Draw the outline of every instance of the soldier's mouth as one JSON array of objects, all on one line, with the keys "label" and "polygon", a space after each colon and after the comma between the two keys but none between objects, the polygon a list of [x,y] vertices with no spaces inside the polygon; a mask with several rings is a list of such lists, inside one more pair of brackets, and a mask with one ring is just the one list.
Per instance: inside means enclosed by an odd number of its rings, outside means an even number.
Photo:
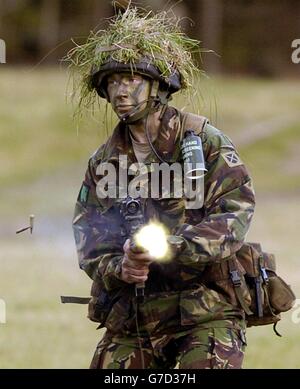
[{"label": "soldier's mouth", "polygon": [[115,106],[117,107],[115,108],[124,108],[133,107],[133,105],[131,104],[120,104]]},{"label": "soldier's mouth", "polygon": [[118,105],[116,106],[116,110],[121,113],[129,111],[133,109],[134,107],[134,105],[131,105],[127,104],[129,105],[121,104],[123,105]]}]

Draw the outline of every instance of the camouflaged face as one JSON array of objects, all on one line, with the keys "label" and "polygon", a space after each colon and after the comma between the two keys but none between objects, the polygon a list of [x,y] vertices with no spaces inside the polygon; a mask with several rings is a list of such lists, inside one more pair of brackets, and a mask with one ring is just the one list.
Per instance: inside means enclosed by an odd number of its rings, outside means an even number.
[{"label": "camouflaged face", "polygon": [[145,108],[150,92],[150,82],[148,78],[143,77],[139,74],[123,73],[115,73],[107,77],[107,91],[109,99],[113,109],[117,115],[121,118],[125,114],[136,108],[138,113]]},{"label": "camouflaged face", "polygon": [[[169,233],[183,236],[187,244],[186,249],[172,262],[165,264],[151,263],[149,277],[146,283],[146,304],[149,295],[149,313],[144,315],[143,324],[149,327],[150,333],[160,331],[160,322],[173,321],[182,326],[185,319],[188,326],[215,320],[243,318],[243,311],[239,309],[226,291],[227,285],[215,292],[209,288],[198,288],[202,281],[202,273],[207,266],[225,261],[241,247],[249,227],[254,210],[254,193],[249,175],[231,141],[223,133],[207,123],[201,135],[207,172],[204,182],[204,206],[200,209],[186,209],[184,198],[172,198],[142,199],[145,219],[157,220],[165,225]],[[136,162],[127,126],[120,124],[107,142],[96,151],[89,161],[89,166],[77,202],[73,224],[80,266],[96,282],[102,281],[105,288],[110,291],[132,288],[120,280],[120,263],[123,253],[123,245],[127,237],[120,211],[121,199],[116,198],[98,199],[96,189],[97,182],[103,177],[96,174],[97,169],[101,163],[108,162],[114,164],[118,171],[124,169],[119,163],[119,155],[126,155],[129,165]],[[180,114],[175,108],[169,107],[166,111],[162,120],[162,127],[154,145],[158,153],[169,163],[181,161],[180,142],[182,137],[181,118]],[[176,302],[163,302],[163,294],[180,291]],[[155,154],[150,154],[145,162],[149,168],[152,162],[159,163]],[[116,315],[112,323],[116,323],[127,317],[123,318]],[[118,193],[123,183],[117,181],[115,185]],[[173,315],[174,306],[177,316]]]}]

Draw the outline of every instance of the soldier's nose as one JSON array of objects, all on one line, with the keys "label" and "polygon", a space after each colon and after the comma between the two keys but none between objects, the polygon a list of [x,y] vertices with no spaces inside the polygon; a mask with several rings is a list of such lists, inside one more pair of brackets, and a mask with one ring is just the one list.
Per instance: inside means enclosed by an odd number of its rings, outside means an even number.
[{"label": "soldier's nose", "polygon": [[117,91],[116,96],[119,97],[127,97],[128,95],[128,85],[127,85],[123,83],[121,83],[118,88]]}]

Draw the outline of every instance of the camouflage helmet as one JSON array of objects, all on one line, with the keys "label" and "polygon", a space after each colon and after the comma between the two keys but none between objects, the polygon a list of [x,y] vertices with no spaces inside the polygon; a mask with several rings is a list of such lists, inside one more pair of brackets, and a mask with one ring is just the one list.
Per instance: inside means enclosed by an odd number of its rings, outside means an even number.
[{"label": "camouflage helmet", "polygon": [[106,91],[106,77],[114,73],[121,72],[137,73],[143,76],[159,82],[159,90],[167,92],[168,97],[169,96],[181,89],[181,80],[180,73],[174,69],[173,73],[167,76],[163,76],[156,66],[155,66],[149,62],[149,58],[145,57],[140,60],[140,61],[133,64],[119,62],[115,60],[111,59],[109,60],[98,68],[94,66],[91,71],[91,87],[96,89],[97,92],[100,96],[109,100]]},{"label": "camouflage helmet", "polygon": [[129,6],[123,13],[119,13],[110,19],[107,29],[91,33],[84,45],[77,45],[69,51],[65,59],[69,62],[70,67],[79,78],[75,78],[74,92],[79,94],[79,108],[89,108],[98,95],[107,99],[106,86],[106,79],[108,75],[117,72],[136,72],[158,83],[158,99],[164,98],[164,104],[173,93],[194,86],[194,76],[201,71],[195,64],[192,57],[193,53],[200,52],[199,41],[190,38],[180,30],[180,20],[175,16],[165,11],[157,13],[143,11],[135,7]]}]

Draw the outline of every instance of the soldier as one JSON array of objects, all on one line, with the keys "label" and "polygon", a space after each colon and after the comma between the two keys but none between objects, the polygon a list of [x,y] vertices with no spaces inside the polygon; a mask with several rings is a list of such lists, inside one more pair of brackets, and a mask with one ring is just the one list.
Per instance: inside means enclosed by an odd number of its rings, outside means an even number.
[{"label": "soldier", "polygon": [[[202,141],[206,169],[203,206],[199,209],[186,209],[184,198],[141,198],[143,222],[155,220],[163,224],[171,238],[171,262],[157,263],[148,251],[132,247],[122,212],[125,197],[115,196],[104,198],[99,191],[99,184],[105,175],[99,166],[108,162],[117,169],[116,182],[107,182],[106,189],[125,189],[119,173],[126,168],[120,162],[120,156],[126,156],[129,165],[141,161],[151,170],[151,164],[182,162],[180,144],[186,125],[183,113],[167,104],[172,94],[193,85],[192,75],[195,69],[190,53],[198,44],[180,31],[177,23],[165,13],[141,15],[136,8],[129,8],[112,19],[107,30],[92,35],[86,44],[78,46],[68,54],[74,67],[82,72],[81,104],[86,106],[97,93],[109,102],[120,120],[109,139],[92,156],[77,200],[73,225],[80,266],[93,281],[89,306],[89,318],[107,329],[97,347],[90,368],[173,368],[177,365],[180,369],[205,368],[241,368],[245,349],[245,315],[249,301],[242,274],[234,255],[242,245],[253,215],[255,201],[250,177],[234,146],[228,137],[208,123],[202,116],[188,115]],[[134,285],[144,285],[144,296],[141,300],[135,293]]]}]

